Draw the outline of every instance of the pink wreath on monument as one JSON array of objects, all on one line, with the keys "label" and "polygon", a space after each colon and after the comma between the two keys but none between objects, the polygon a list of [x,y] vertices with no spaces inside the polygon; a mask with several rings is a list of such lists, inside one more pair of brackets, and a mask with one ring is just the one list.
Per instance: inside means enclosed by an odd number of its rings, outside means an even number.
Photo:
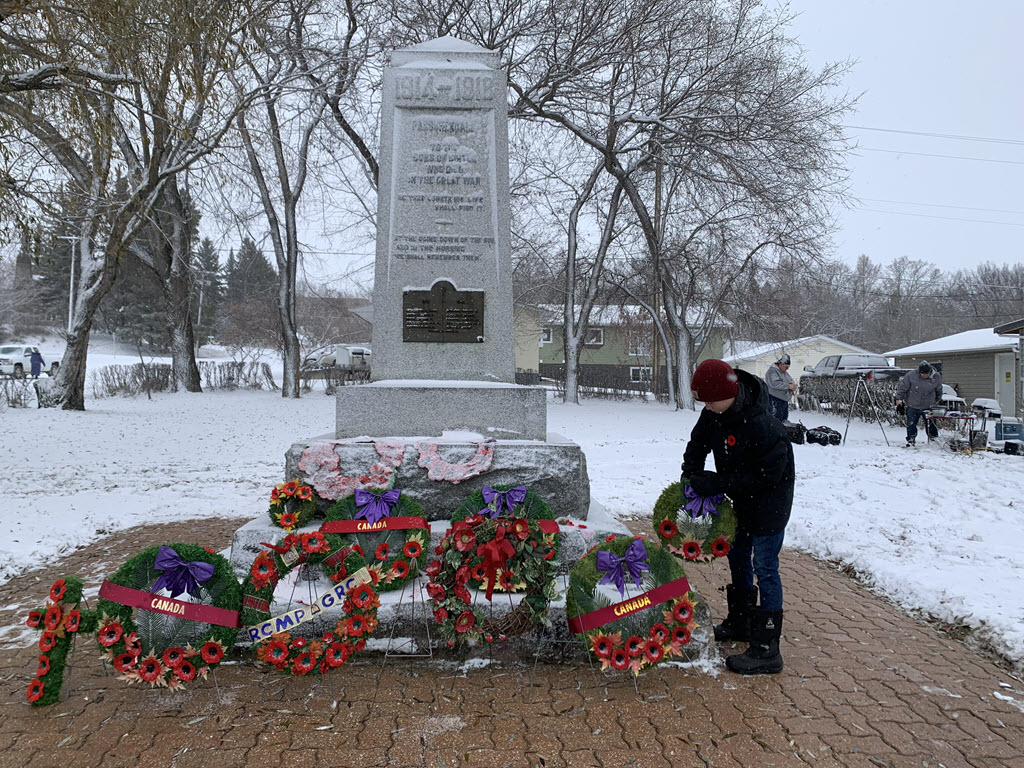
[{"label": "pink wreath on monument", "polygon": [[477,450],[475,455],[470,461],[463,463],[451,463],[442,458],[439,453],[440,441],[429,441],[419,442],[416,446],[420,453],[417,466],[428,469],[428,479],[438,481],[447,481],[455,484],[488,471],[493,461],[494,439],[488,439],[477,444]]},{"label": "pink wreath on monument", "polygon": [[299,462],[299,468],[322,499],[337,500],[352,494],[357,488],[368,489],[388,488],[392,484],[395,472],[402,462],[405,449],[404,441],[381,439],[372,442],[380,459],[370,467],[368,475],[342,476],[340,470],[340,457],[334,448],[351,441],[323,441],[311,444],[303,452]]}]

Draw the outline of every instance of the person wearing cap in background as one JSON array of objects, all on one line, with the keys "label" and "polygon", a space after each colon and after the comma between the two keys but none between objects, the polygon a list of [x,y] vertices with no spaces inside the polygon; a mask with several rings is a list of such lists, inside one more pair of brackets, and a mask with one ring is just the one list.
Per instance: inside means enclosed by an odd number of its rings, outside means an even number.
[{"label": "person wearing cap in background", "polygon": [[[768,387],[760,378],[741,370],[734,370],[722,360],[710,359],[699,364],[690,383],[696,399],[704,404],[683,455],[682,473],[700,497],[724,493],[731,499],[737,520],[736,536],[728,554],[732,583],[727,588],[728,615],[714,630],[716,641],[750,641],[746,653],[728,656],[726,663],[731,670],[744,674],[775,673],[782,671],[783,662],[779,646],[783,615],[783,593],[779,570],[779,556],[792,506],[795,476],[793,451],[784,426],[768,412]],[[716,471],[705,470],[707,454],[713,453]]]},{"label": "person wearing cap in background", "polygon": [[[907,447],[915,446],[917,431],[917,425],[920,419],[925,416],[925,412],[941,402],[943,392],[941,375],[926,361],[922,361],[916,371],[910,371],[902,378],[896,392],[896,406],[906,405]],[[925,421],[930,437],[937,437],[938,431],[934,424],[928,422],[926,417]]]},{"label": "person wearing cap in background", "polygon": [[791,362],[789,354],[784,354],[766,372],[764,380],[767,385],[768,391],[769,412],[780,421],[784,422],[788,420],[790,398],[796,386],[788,372]]}]

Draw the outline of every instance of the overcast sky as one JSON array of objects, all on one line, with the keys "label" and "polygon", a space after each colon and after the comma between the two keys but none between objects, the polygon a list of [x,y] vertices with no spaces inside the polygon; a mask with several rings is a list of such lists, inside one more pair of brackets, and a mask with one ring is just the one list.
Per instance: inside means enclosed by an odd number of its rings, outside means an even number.
[{"label": "overcast sky", "polygon": [[[984,261],[1019,262],[1024,228],[1024,90],[1022,83],[1024,3],[1019,0],[990,0],[974,4],[944,0],[793,0],[788,7],[799,15],[793,27],[811,65],[848,58],[857,60],[847,79],[851,92],[862,94],[856,112],[847,122],[860,148],[849,160],[852,193],[859,200],[858,209],[842,212],[835,238],[836,255],[852,263],[862,252],[883,263],[903,255],[930,261],[945,270],[974,266]],[[904,131],[974,137],[967,140],[886,131]]]}]

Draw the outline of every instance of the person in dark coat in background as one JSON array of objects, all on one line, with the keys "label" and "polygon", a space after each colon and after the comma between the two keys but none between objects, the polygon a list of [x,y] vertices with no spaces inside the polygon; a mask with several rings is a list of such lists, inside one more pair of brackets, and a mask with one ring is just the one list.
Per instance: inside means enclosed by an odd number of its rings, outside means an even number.
[{"label": "person in dark coat in background", "polygon": [[[728,554],[732,583],[727,587],[728,615],[714,630],[716,640],[751,641],[746,653],[728,656],[726,663],[731,670],[744,674],[777,673],[784,667],[779,647],[783,615],[783,591],[778,569],[778,560],[793,502],[795,475],[793,450],[783,424],[768,412],[768,386],[756,376],[730,367],[725,361],[710,359],[699,364],[690,383],[697,400],[705,403],[683,455],[682,472],[697,494],[705,497],[724,492],[731,499],[737,519],[736,537]],[[713,453],[717,472],[704,469],[707,454]]]},{"label": "person in dark coat in background", "polygon": [[797,387],[788,371],[791,364],[791,360],[789,354],[784,354],[766,371],[764,380],[767,385],[769,412],[782,422],[788,421],[790,398]]},{"label": "person in dark coat in background", "polygon": [[31,376],[34,378],[39,378],[42,368],[45,364],[44,360],[40,352],[36,349],[34,349],[30,357],[30,364]]},{"label": "person in dark coat in background", "polygon": [[924,418],[929,435],[933,438],[938,436],[938,430],[934,423],[928,422],[925,412],[940,402],[943,395],[942,378],[927,361],[922,361],[916,371],[911,371],[904,375],[897,388],[896,397],[896,406],[906,405],[907,447],[915,446],[919,420]]}]

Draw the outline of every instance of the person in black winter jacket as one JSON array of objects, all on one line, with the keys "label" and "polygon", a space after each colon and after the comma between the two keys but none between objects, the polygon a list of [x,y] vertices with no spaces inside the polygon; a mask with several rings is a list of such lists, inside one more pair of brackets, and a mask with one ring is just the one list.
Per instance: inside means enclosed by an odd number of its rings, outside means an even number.
[{"label": "person in black winter jacket", "polygon": [[[795,476],[793,451],[783,424],[768,413],[768,390],[763,380],[746,372],[732,369],[725,361],[711,359],[699,364],[690,383],[697,400],[705,403],[684,453],[682,472],[697,494],[705,497],[724,492],[731,499],[737,519],[736,535],[728,556],[733,583],[727,587],[728,617],[714,629],[716,640],[750,640],[747,652],[727,657],[727,667],[742,674],[777,673],[784,667],[779,647],[783,614],[783,591],[777,561],[792,508]],[[704,469],[707,454],[714,454],[716,472]]]}]

